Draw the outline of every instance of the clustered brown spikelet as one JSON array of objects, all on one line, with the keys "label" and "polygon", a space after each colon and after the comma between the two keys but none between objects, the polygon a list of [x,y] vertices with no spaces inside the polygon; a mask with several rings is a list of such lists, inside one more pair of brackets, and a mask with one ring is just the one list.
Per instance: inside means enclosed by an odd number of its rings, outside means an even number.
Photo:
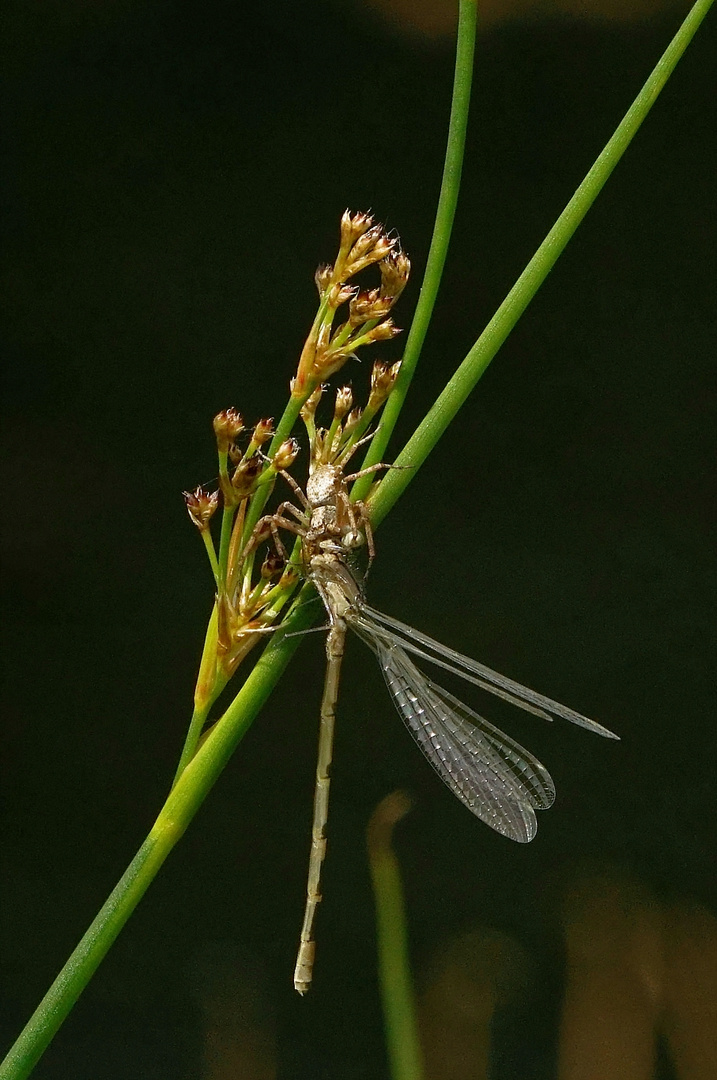
[{"label": "clustered brown spikelet", "polygon": [[[410,262],[398,245],[370,215],[363,213],[352,214],[347,210],[342,217],[339,253],[333,265],[320,265],[315,276],[321,304],[302,352],[296,376],[292,384],[292,394],[304,401],[316,387],[340,369],[346,361],[362,346],[395,337],[400,331],[394,324],[389,314],[406,285],[410,271]],[[379,266],[381,286],[366,290],[347,283],[359,273],[372,265]],[[348,318],[334,328],[334,321],[339,308],[348,303]]]},{"label": "clustered brown spikelet", "polygon": [[[248,429],[241,414],[232,407],[218,413],[213,422],[219,461],[219,491],[207,492],[200,487],[185,494],[187,509],[207,548],[217,584],[217,672],[228,678],[244,655],[274,621],[292,593],[300,574],[297,565],[287,560],[278,530],[288,528],[286,520],[259,515],[277,475],[289,471],[300,450],[297,440],[287,436],[277,447],[273,420],[263,419]],[[341,468],[359,444],[394,386],[401,363],[374,362],[368,399],[363,410],[355,405],[351,386],[337,389],[332,420],[328,428],[316,427],[316,412],[329,379],[361,346],[395,337],[399,332],[389,314],[408,281],[411,264],[396,242],[369,214],[345,212],[342,217],[339,250],[333,265],[319,266],[315,278],[321,301],[290,387],[295,410],[298,403],[310,441],[310,469],[324,463],[338,463]],[[381,284],[367,290],[351,283],[354,276],[372,266],[378,266]],[[221,539],[218,556],[211,533],[211,521],[219,505],[223,505]],[[254,564],[260,547],[270,545],[257,572]],[[343,321],[334,325],[341,307],[347,310]],[[272,439],[272,446],[266,454],[262,448]]]}]

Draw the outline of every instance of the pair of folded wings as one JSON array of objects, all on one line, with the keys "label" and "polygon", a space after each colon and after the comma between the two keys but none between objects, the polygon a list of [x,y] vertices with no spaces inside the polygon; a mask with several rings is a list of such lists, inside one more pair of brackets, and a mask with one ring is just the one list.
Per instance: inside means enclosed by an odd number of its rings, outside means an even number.
[{"label": "pair of folded wings", "polygon": [[402,623],[362,604],[348,621],[350,626],[376,653],[394,703],[421,750],[449,788],[476,816],[500,833],[522,844],[531,841],[538,830],[535,811],[550,808],[556,796],[552,777],[536,757],[443,688],[431,681],[408,657],[409,652],[446,669],[529,712],[547,719],[562,718],[610,739],[619,738],[602,725],[546,697],[441,644]]}]

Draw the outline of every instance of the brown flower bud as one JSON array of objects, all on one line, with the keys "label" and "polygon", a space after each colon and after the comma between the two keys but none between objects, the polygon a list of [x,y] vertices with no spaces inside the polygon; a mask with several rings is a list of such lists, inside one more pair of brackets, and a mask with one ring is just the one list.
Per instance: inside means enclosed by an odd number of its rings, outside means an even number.
[{"label": "brown flower bud", "polygon": [[231,480],[233,495],[238,500],[245,498],[254,490],[255,484],[263,468],[263,463],[257,455],[241,460],[233,474]]},{"label": "brown flower bud", "polygon": [[333,275],[333,267],[328,264],[321,264],[317,269],[315,273],[314,279],[320,296],[322,296],[331,283]]},{"label": "brown flower bud", "polygon": [[257,448],[266,443],[274,435],[273,419],[269,418],[260,420],[255,426],[252,435],[252,442]]},{"label": "brown flower bud", "polygon": [[324,391],[323,385],[319,385],[308,398],[300,410],[300,415],[305,422],[312,420],[314,416]]},{"label": "brown flower bud", "polygon": [[392,319],[388,318],[371,329],[367,331],[365,335],[361,335],[361,342],[362,344],[374,341],[391,340],[402,332],[400,328],[395,326]]},{"label": "brown flower bud", "polygon": [[189,515],[194,524],[202,531],[208,528],[211,518],[219,504],[219,492],[206,493],[199,487],[193,492],[183,492]]},{"label": "brown flower bud", "polygon": [[394,302],[398,299],[406,285],[410,274],[410,261],[403,251],[399,249],[393,251],[379,263],[382,282],[380,291],[382,296],[389,298]]},{"label": "brown flower bud", "polygon": [[329,291],[327,300],[329,307],[335,310],[343,304],[352,300],[358,292],[358,287],[337,284],[333,284]]},{"label": "brown flower bud", "polygon": [[383,228],[379,223],[366,230],[360,235],[352,246],[351,257],[352,261],[365,257],[375,246],[384,235]]},{"label": "brown flower bud", "polygon": [[346,261],[345,274],[346,278],[353,276],[368,266],[380,261],[388,256],[394,248],[396,241],[389,238],[383,230],[382,226],[378,225],[370,229],[359,238],[352,248]]},{"label": "brown flower bud", "polygon": [[362,410],[356,406],[348,415],[343,426],[343,431],[344,437],[347,437],[356,427],[360,420],[362,415]]},{"label": "brown flower bud", "polygon": [[349,304],[349,322],[351,326],[355,327],[371,320],[384,318],[390,312],[393,302],[392,297],[382,296],[377,288],[359,293]]},{"label": "brown flower bud", "polygon": [[370,230],[373,225],[373,219],[371,215],[361,212],[352,213],[347,209],[342,216],[341,221],[341,247],[349,250],[356,242],[360,237]]},{"label": "brown flower bud", "polygon": [[292,465],[298,455],[300,448],[299,444],[294,438],[289,438],[282,443],[277,450],[272,459],[272,465],[277,470],[286,470]]},{"label": "brown flower bud", "polygon": [[341,420],[351,410],[353,403],[353,396],[351,388],[348,385],[337,389],[335,402],[334,415],[337,420]]},{"label": "brown flower bud", "polygon": [[371,375],[371,388],[367,407],[374,413],[385,401],[393,388],[401,366],[401,360],[391,365],[382,361],[375,361]]},{"label": "brown flower bud", "polygon": [[234,409],[230,408],[221,412],[214,417],[213,426],[217,441],[218,448],[220,453],[227,453],[230,445],[244,428],[242,416]]},{"label": "brown flower bud", "polygon": [[292,588],[299,579],[300,575],[296,567],[289,563],[286,566],[279,582],[279,586],[284,589]]}]

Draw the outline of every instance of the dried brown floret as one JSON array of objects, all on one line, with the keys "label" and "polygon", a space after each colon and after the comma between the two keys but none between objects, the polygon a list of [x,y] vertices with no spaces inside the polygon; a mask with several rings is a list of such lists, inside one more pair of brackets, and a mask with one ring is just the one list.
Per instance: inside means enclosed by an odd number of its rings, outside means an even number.
[{"label": "dried brown floret", "polygon": [[209,493],[205,492],[200,486],[193,492],[183,492],[189,515],[194,524],[202,531],[208,528],[211,518],[219,505],[219,495],[217,491]]},{"label": "dried brown floret", "polygon": [[220,453],[227,453],[230,445],[244,428],[242,416],[233,407],[220,412],[214,417],[213,426],[217,441],[218,448]]},{"label": "dried brown floret", "polygon": [[257,455],[241,460],[233,474],[231,480],[232,494],[237,501],[247,497],[254,490],[256,481],[263,469],[263,463]]},{"label": "dried brown floret", "polygon": [[351,388],[348,385],[337,389],[335,402],[334,415],[337,420],[341,420],[351,410],[353,403],[353,396]]},{"label": "dried brown floret", "polygon": [[276,470],[285,470],[290,468],[298,455],[300,448],[299,443],[293,438],[289,438],[282,443],[277,450],[272,459],[272,464]]}]

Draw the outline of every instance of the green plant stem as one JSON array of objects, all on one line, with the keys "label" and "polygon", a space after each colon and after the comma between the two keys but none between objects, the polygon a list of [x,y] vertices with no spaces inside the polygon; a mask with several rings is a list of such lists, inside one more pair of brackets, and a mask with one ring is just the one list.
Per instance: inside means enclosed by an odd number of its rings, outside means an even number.
[{"label": "green plant stem", "polygon": [[219,568],[216,554],[210,530],[202,528],[201,533],[202,540],[205,546],[216,585],[219,583]]},{"label": "green plant stem", "polygon": [[[302,639],[277,632],[221,720],[217,723],[182,774],[159,815],[152,832],[48,992],[0,1067],[0,1080],[21,1080],[28,1077],[175,843],[179,839],[234,750],[273,688]],[[419,429],[400,454],[397,462],[414,466],[409,470],[393,470],[384,478],[371,502],[373,520],[377,525],[391,509],[476,382],[555,261],[622,154],[711,5],[713,0],[697,0],[681,27],[623,121],[554,228]],[[292,398],[281,420],[272,447],[277,446],[292,428],[302,403]],[[316,615],[311,605],[294,606],[286,628],[292,632],[310,625]],[[299,595],[299,601],[312,595],[305,587]]]},{"label": "green plant stem", "polygon": [[180,759],[173,782],[173,789],[185,769],[194,756],[210,711],[214,699],[210,699],[200,706],[195,705]]},{"label": "green plant stem", "polygon": [[376,912],[378,967],[389,1061],[392,1080],[423,1080],[423,1065],[409,957],[407,921],[400,867],[392,846],[393,829],[411,808],[411,799],[403,792],[397,791],[383,799],[374,812],[367,830],[367,846]]},{"label": "green plant stem", "polygon": [[[441,280],[450,240],[459,193],[466,137],[474,62],[477,15],[476,0],[460,0],[455,69],[446,153],[434,228],[419,298],[407,338],[399,376],[383,411],[380,425],[369,446],[362,469],[381,461],[410,387],[429,326]],[[375,478],[369,475],[359,479],[352,489],[352,499],[365,499]]]},{"label": "green plant stem", "polygon": [[193,712],[173,782],[174,787],[182,772],[193,756],[198,743],[211,706],[226,683],[226,678],[220,685],[217,666],[218,626],[218,607],[215,601],[207,628],[195,689]]},{"label": "green plant stem", "polygon": [[395,460],[395,465],[411,467],[389,470],[369,500],[372,525],[377,526],[399,498],[459,410],[554,265],[637,132],[712,4],[714,0],[697,0],[617,128],[537,251],[423,421]]},{"label": "green plant stem", "polygon": [[[184,832],[274,686],[301,641],[300,637],[286,638],[281,631],[265,650],[237,696],[186,767],[169,796],[147,838],[65,965],[0,1067],[0,1080],[21,1080],[28,1077],[172,849]],[[287,625],[292,631],[301,630],[309,624],[313,614],[305,604],[297,608]]]},{"label": "green plant stem", "polygon": [[[305,400],[292,395],[283,413],[270,444],[267,456],[271,458],[282,443],[290,436]],[[242,541],[243,545],[247,543],[253,529],[260,517],[273,487],[273,484],[263,484],[258,487],[251,499],[243,529]]]},{"label": "green plant stem", "polygon": [[237,509],[236,505],[225,505],[222,512],[219,554],[218,563],[218,583],[220,590],[224,589],[226,581],[228,568],[228,556],[233,524]]}]

